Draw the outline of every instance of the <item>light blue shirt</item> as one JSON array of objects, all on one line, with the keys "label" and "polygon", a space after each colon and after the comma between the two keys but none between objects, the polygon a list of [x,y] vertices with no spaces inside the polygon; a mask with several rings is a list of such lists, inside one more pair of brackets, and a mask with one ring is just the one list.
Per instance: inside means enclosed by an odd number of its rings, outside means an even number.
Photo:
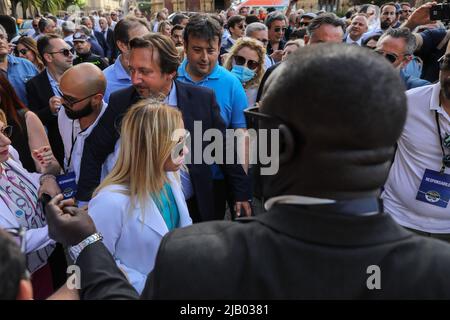
[{"label": "light blue shirt", "polygon": [[54,96],[56,96],[60,97],[60,93],[59,86],[58,82],[56,81],[48,71],[48,69],[46,69],[47,76],[53,92],[54,94]]},{"label": "light blue shirt", "polygon": [[104,100],[107,104],[109,102],[109,98],[111,93],[116,91],[122,89],[129,87],[132,83],[131,82],[131,78],[124,67],[121,62],[120,56],[116,59],[115,63],[103,70],[104,75],[107,81],[107,86],[105,91]]},{"label": "light blue shirt", "polygon": [[28,107],[28,103],[25,86],[25,83],[38,74],[37,68],[29,61],[25,59],[13,56],[14,55],[7,55],[8,62],[7,77],[9,81],[15,90],[16,93],[20,100]]},{"label": "light blue shirt", "polygon": [[[180,171],[181,182],[182,186],[182,190],[186,200],[190,199],[194,194],[194,191],[192,183],[190,177],[189,172],[185,171],[184,167]],[[169,95],[166,98],[164,102],[170,106],[174,107],[178,107],[177,98],[177,92],[175,82],[173,82],[172,85]]]},{"label": "light blue shirt", "polygon": [[[178,69],[178,80],[188,83],[212,89],[215,93],[216,99],[220,109],[220,113],[226,128],[238,129],[239,128],[246,128],[246,122],[244,112],[248,105],[247,97],[241,82],[230,72],[217,63],[210,74],[206,76],[199,82],[194,82],[186,70],[187,62],[186,58]],[[213,179],[223,179],[223,175],[217,165],[213,164],[212,167]]]},{"label": "light blue shirt", "polygon": [[231,128],[235,129],[240,128],[246,128],[246,122],[244,114],[244,111],[247,107],[247,98],[243,87],[240,81],[230,72],[218,64],[213,68],[212,72],[199,82],[194,82],[186,70],[187,60],[185,59],[178,70],[178,80],[188,83],[212,89],[215,93],[217,102],[220,108],[220,112],[223,120],[224,120],[226,128]]}]

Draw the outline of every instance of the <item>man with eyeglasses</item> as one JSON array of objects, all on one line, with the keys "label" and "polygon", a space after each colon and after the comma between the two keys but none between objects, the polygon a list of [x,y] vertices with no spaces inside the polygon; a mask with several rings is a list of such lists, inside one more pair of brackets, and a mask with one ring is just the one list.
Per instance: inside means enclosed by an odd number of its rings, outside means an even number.
[{"label": "man with eyeglasses", "polygon": [[75,182],[78,182],[85,140],[90,134],[95,127],[98,121],[106,109],[107,105],[102,101],[106,86],[106,80],[100,69],[90,63],[80,63],[69,69],[61,76],[60,83],[61,103],[62,107],[58,113],[58,125],[64,146],[64,169],[67,174],[73,173],[75,176]]},{"label": "man with eyeglasses", "polygon": [[38,50],[46,67],[41,73],[29,81],[26,85],[26,89],[29,102],[28,108],[37,114],[46,128],[50,144],[54,154],[60,165],[62,166],[64,157],[63,146],[57,124],[57,112],[61,106],[59,90],[59,82],[63,73],[73,65],[73,55],[71,47],[59,36],[54,34],[50,34],[40,38],[37,43]]},{"label": "man with eyeglasses", "polygon": [[411,7],[411,4],[407,2],[404,2],[400,4],[401,9],[400,13],[399,20],[400,23],[404,23],[409,17],[412,13],[413,11]]},{"label": "man with eyeglasses", "polygon": [[448,204],[450,200],[450,141],[449,137],[450,129],[450,56],[448,53],[440,59],[440,68],[439,83],[414,89],[406,92],[408,100],[408,114],[405,126],[399,140],[394,162],[392,167],[382,195],[385,209],[399,224],[421,235],[450,242],[450,208]]},{"label": "man with eyeglasses", "polygon": [[406,72],[405,68],[413,58],[414,50],[416,46],[416,39],[407,28],[392,29],[392,28],[381,36],[377,43],[376,52],[382,55],[398,70],[407,90],[418,87],[431,84],[428,81],[418,78]]},{"label": "man with eyeglasses", "polygon": [[[245,32],[245,36],[248,37],[253,38],[259,41],[260,41],[264,48],[266,48],[269,40],[268,39],[268,30],[267,26],[262,23],[258,22],[255,22],[248,25],[247,26]],[[264,68],[266,70],[271,67],[274,63],[273,59],[266,53],[265,57]]]},{"label": "man with eyeglasses", "polygon": [[231,17],[230,17],[227,22],[227,27],[230,33],[230,36],[222,43],[221,47],[221,51],[220,55],[227,53],[236,42],[238,39],[244,36],[246,26],[245,23],[245,16],[236,15]]},{"label": "man with eyeglasses", "polygon": [[269,42],[267,46],[267,54],[276,62],[281,61],[283,52],[284,46],[286,42],[284,39],[284,35],[287,28],[286,25],[286,19],[285,15],[278,11],[274,11],[266,17],[265,24],[268,28],[268,32]]},{"label": "man with eyeglasses", "polygon": [[6,31],[2,25],[0,25],[0,72],[3,72],[13,87],[21,101],[28,107],[28,101],[25,88],[26,83],[32,78],[38,74],[38,71],[34,65],[29,61],[25,59],[17,57],[8,53],[11,51],[9,49],[8,36]]},{"label": "man with eyeglasses", "polygon": [[31,29],[27,32],[27,36],[29,36],[36,40],[37,40],[38,35],[40,34],[39,27],[38,22],[39,24],[40,17],[34,17],[32,23],[32,29]]}]

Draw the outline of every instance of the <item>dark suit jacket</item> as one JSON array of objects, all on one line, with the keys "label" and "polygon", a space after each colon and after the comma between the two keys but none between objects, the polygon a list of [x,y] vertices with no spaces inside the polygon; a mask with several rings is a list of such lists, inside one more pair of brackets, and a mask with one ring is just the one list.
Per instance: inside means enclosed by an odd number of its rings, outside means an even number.
[{"label": "dark suit jacket", "polygon": [[[131,87],[111,93],[108,107],[96,126],[85,142],[78,186],[77,199],[87,201],[99,183],[101,167],[107,156],[114,151],[114,147],[119,136],[117,128],[119,128],[121,119],[130,107],[140,99],[135,89]],[[175,80],[177,95],[178,107],[182,113],[185,127],[192,135],[192,153],[195,149],[194,128],[194,121],[201,121],[202,133],[207,129],[216,128],[225,133],[225,126],[220,114],[213,90],[184,83]],[[199,164],[187,164],[195,193],[201,221],[215,220],[212,172],[210,166],[203,162]],[[249,180],[241,165],[220,165],[232,189],[231,193],[236,201],[245,201],[251,198]],[[207,146],[209,142],[202,142],[201,151]]]},{"label": "dark suit jacket", "polygon": [[118,50],[115,43],[114,34],[113,30],[110,28],[107,29],[106,40],[107,49],[105,52],[106,56],[109,60],[109,64],[111,64],[114,62],[118,55]]},{"label": "dark suit jacket", "polygon": [[[447,275],[450,265],[450,245],[444,242],[415,235],[395,223],[391,217],[385,213],[364,217],[352,216],[314,210],[314,206],[277,205],[266,213],[259,216],[231,222],[219,221],[198,224],[185,228],[176,229],[165,236],[161,243],[153,271],[150,275],[141,297],[147,299],[360,299],[450,299],[450,282]],[[77,262],[83,274],[81,295],[83,299],[122,298],[136,298],[136,292],[122,280],[109,284],[107,280],[119,278],[120,272],[102,243],[81,253]],[[380,290],[369,290],[366,282],[373,283],[370,277],[375,273],[368,268],[374,265],[380,268]]]},{"label": "dark suit jacket", "polygon": [[108,51],[108,46],[106,40],[101,32],[97,31],[94,31],[94,35],[99,45],[100,45],[103,50],[104,54],[105,55],[101,57],[107,57]]},{"label": "dark suit jacket", "polygon": [[27,96],[29,103],[28,107],[32,111],[36,113],[46,128],[50,144],[53,152],[60,165],[63,166],[64,162],[64,146],[59,131],[57,119],[57,116],[53,115],[49,107],[49,99],[54,96],[54,94],[49,81],[46,69],[27,82],[26,87]]}]

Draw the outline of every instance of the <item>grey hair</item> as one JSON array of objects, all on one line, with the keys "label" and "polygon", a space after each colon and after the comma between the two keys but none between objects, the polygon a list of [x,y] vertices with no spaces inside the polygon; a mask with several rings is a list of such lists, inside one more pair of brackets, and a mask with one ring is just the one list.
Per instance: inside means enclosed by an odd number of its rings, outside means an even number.
[{"label": "grey hair", "polygon": [[406,44],[405,53],[409,55],[413,54],[416,48],[416,39],[415,37],[408,28],[397,28],[396,29],[390,28],[380,37],[379,42],[381,42],[385,37],[390,36],[393,38],[401,38],[405,40]]},{"label": "grey hair", "polygon": [[64,22],[63,22],[61,26],[64,33],[65,32],[74,32],[76,28],[75,24],[71,21],[66,21]]},{"label": "grey hair", "polygon": [[271,26],[272,22],[279,20],[281,21],[285,21],[287,20],[285,15],[282,13],[278,11],[274,11],[267,16],[265,20],[265,24],[269,29]]},{"label": "grey hair", "polygon": [[266,25],[260,22],[254,22],[248,25],[247,26],[245,30],[245,36],[250,37],[251,37],[254,32],[263,31],[267,31],[268,29]]},{"label": "grey hair", "polygon": [[333,13],[327,13],[319,16],[313,19],[307,28],[307,34],[311,37],[314,31],[318,29],[323,25],[331,25],[337,27],[341,27],[343,32],[345,33],[345,23]]}]

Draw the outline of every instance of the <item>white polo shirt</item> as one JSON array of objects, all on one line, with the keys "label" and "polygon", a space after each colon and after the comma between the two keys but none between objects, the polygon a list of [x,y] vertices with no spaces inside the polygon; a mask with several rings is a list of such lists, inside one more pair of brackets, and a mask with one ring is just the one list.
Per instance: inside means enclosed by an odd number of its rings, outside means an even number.
[{"label": "white polo shirt", "polygon": [[[440,83],[412,89],[406,92],[408,105],[408,112],[405,126],[399,141],[394,163],[391,168],[388,179],[385,185],[385,190],[382,195],[385,212],[390,213],[399,224],[406,227],[431,233],[450,233],[450,205],[445,208],[440,207],[416,200],[417,193],[423,177],[425,169],[429,169],[440,172],[442,164],[442,153],[435,116],[435,109],[438,113],[442,139],[444,139],[446,132],[450,133],[450,117],[439,104]],[[444,147],[445,154],[450,154],[450,150]],[[450,174],[450,168],[445,168],[445,173]]]},{"label": "white polo shirt", "polygon": [[[103,106],[99,115],[92,125],[83,131],[80,128],[79,120],[72,120],[67,117],[65,110],[61,108],[58,113],[58,126],[64,146],[64,152],[65,156],[64,163],[64,169],[69,172],[75,172],[76,180],[78,182],[85,139],[89,136],[103,114],[107,107],[107,103],[103,102]],[[70,164],[68,163],[70,158]]]}]

